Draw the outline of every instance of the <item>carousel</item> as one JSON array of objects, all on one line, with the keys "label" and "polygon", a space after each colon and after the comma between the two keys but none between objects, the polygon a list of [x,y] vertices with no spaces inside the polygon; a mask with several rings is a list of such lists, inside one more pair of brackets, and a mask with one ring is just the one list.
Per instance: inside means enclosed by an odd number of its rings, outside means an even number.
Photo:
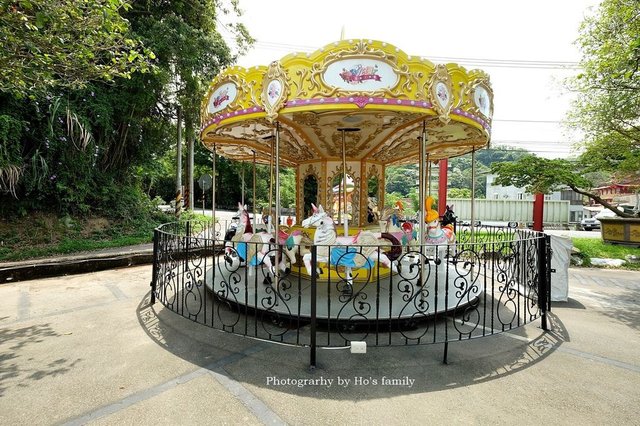
[{"label": "carousel", "polygon": [[[224,242],[224,254],[213,258],[204,278],[208,289],[218,299],[242,309],[286,317],[307,318],[313,315],[324,321],[369,321],[372,308],[378,318],[400,320],[424,318],[473,305],[484,290],[478,279],[479,270],[458,243],[452,230],[439,224],[444,199],[435,207],[430,191],[430,165],[444,159],[470,153],[489,145],[494,100],[488,74],[480,70],[468,70],[456,64],[435,64],[423,58],[409,55],[387,43],[370,40],[341,40],[311,53],[291,54],[266,66],[227,68],[212,81],[201,108],[202,126],[199,134],[204,145],[216,156],[253,164],[255,197],[255,165],[268,165],[272,171],[269,199],[272,217],[281,218],[279,169],[286,167],[296,169],[296,223],[271,220],[265,225],[257,222],[258,208],[239,205],[240,224],[236,233]],[[420,209],[414,222],[403,216],[401,204],[385,211],[385,167],[418,164]],[[384,294],[385,303],[373,303]]]}]

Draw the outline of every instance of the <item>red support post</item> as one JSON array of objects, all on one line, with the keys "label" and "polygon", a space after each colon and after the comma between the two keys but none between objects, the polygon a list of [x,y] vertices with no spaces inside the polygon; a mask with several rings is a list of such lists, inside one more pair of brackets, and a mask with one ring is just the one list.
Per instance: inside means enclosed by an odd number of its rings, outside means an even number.
[{"label": "red support post", "polygon": [[544,194],[540,193],[536,193],[535,195],[533,207],[533,230],[541,232],[543,231],[543,224],[544,202]]},{"label": "red support post", "polygon": [[438,196],[438,212],[439,216],[443,216],[445,212],[445,208],[447,199],[447,179],[448,159],[441,159],[439,162],[439,173]]}]

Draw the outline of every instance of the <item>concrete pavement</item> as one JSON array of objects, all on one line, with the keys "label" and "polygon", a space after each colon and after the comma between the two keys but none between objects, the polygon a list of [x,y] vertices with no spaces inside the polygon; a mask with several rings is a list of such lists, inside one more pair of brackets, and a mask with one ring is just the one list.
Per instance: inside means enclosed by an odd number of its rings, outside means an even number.
[{"label": "concrete pavement", "polygon": [[[537,321],[514,332],[449,345],[449,365],[442,365],[442,345],[383,348],[369,348],[367,354],[353,355],[343,350],[321,350],[318,354],[319,369],[308,372],[309,350],[260,342],[222,333],[191,322],[159,305],[149,306],[150,265],[61,277],[2,284],[0,290],[0,424],[174,424],[470,424],[638,424],[637,405],[640,392],[640,272],[570,268],[570,302],[553,304],[551,332],[543,333]],[[412,379],[412,386],[383,384],[383,379]]]}]

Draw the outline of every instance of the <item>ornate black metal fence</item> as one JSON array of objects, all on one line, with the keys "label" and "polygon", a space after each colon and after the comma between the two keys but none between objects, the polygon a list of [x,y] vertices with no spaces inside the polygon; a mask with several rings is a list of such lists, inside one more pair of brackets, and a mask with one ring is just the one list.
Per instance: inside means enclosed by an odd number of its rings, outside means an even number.
[{"label": "ornate black metal fence", "polygon": [[[444,342],[444,358],[446,362],[448,342],[483,337],[514,329],[540,318],[546,331],[546,313],[549,307],[550,245],[548,236],[527,230],[494,227],[458,228],[457,244],[441,246],[313,246],[307,247],[278,244],[268,237],[258,240],[232,242],[223,240],[226,227],[199,222],[168,223],[155,230],[152,287],[152,303],[158,300],[167,308],[195,322],[227,332],[278,343],[310,347],[310,364],[315,367],[317,347],[348,347],[354,342],[364,342],[371,346],[413,345]],[[392,260],[392,270],[382,265],[386,257]]]}]

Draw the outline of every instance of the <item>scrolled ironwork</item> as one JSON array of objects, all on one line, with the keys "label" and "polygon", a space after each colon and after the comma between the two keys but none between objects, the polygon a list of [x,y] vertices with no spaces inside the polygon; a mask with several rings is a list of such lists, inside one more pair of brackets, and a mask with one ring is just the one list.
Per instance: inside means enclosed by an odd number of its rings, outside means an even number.
[{"label": "scrolled ironwork", "polygon": [[[542,303],[549,286],[540,286],[545,269],[540,267],[543,234],[527,230],[491,227],[459,228],[457,243],[453,245],[397,247],[393,271],[381,264],[380,255],[390,247],[342,246],[343,252],[312,266],[309,276],[301,260],[305,248],[297,247],[293,260],[283,246],[273,242],[223,241],[220,236],[226,234],[226,224],[201,222],[181,223],[164,224],[155,232],[153,280],[154,297],[168,309],[195,322],[231,333],[293,345],[344,346],[363,339],[370,345],[381,346],[442,343],[491,335],[527,324],[543,315]],[[316,324],[311,337],[307,327],[310,323]],[[331,253],[331,247],[322,247],[323,252]]]}]

